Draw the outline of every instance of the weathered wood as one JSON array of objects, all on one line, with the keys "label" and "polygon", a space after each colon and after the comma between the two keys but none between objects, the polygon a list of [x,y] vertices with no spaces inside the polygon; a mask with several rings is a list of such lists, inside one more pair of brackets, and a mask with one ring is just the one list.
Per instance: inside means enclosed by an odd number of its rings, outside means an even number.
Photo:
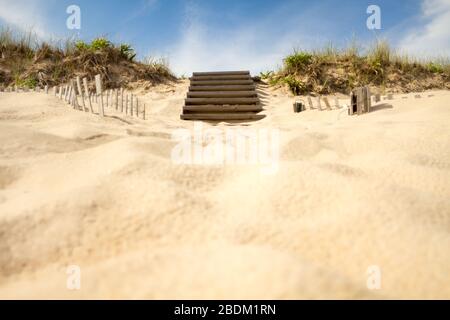
[{"label": "weathered wood", "polygon": [[248,71],[220,71],[218,72],[194,72],[193,74],[194,78],[196,76],[215,76],[232,75],[246,75],[250,76],[250,72]]},{"label": "weathered wood", "polygon": [[85,98],[85,96],[82,89],[80,77],[78,75],[76,78],[76,82],[78,90],[79,95],[80,94],[82,102],[82,107],[84,112],[85,111],[87,110],[86,107],[84,96]]},{"label": "weathered wood", "polygon": [[104,114],[103,95],[102,84],[101,75],[96,75],[95,78],[96,90],[97,96],[100,96],[100,102],[99,113],[103,118],[105,114]]},{"label": "weathered wood", "polygon": [[328,110],[332,110],[331,107],[331,106],[327,97],[323,97],[323,100],[327,109]]},{"label": "weathered wood", "polygon": [[189,87],[189,91],[238,91],[251,91],[256,89],[255,85],[219,85],[215,86],[191,86]]},{"label": "weathered wood", "polygon": [[119,92],[119,90],[117,89],[115,89],[115,110],[118,110]]},{"label": "weathered wood", "polygon": [[194,98],[198,97],[207,98],[212,98],[233,97],[257,97],[257,93],[253,90],[254,91],[227,91],[223,92],[217,91],[209,91],[205,92],[201,91],[195,92],[189,92],[188,94],[188,98]]},{"label": "weathered wood", "polygon": [[222,112],[259,112],[263,110],[262,106],[258,104],[259,105],[204,105],[186,106],[182,107],[184,112],[199,112],[203,113]]},{"label": "weathered wood", "polygon": [[334,106],[335,108],[340,109],[339,99],[336,97],[334,99]]},{"label": "weathered wood", "polygon": [[318,96],[317,99],[318,105],[318,109],[321,111],[323,111],[321,103],[321,96]]},{"label": "weathered wood", "polygon": [[206,114],[194,113],[192,114],[183,114],[179,117],[183,120],[208,120],[217,121],[238,120],[262,120],[265,116],[260,114],[250,113],[216,113]]},{"label": "weathered wood", "polygon": [[369,87],[365,86],[367,87],[362,87],[356,88],[352,90],[350,103],[349,114],[349,115],[353,115],[356,114],[360,115],[364,113],[370,112],[371,106],[370,92]]},{"label": "weathered wood", "polygon": [[131,94],[130,99],[130,115],[133,116],[133,102],[134,98],[133,94]]},{"label": "weathered wood", "polygon": [[209,105],[214,104],[224,104],[222,105],[231,104],[229,105],[236,104],[255,104],[259,103],[259,99],[257,98],[187,98],[185,101],[186,105],[194,105],[205,104]]},{"label": "weathered wood", "polygon": [[202,81],[221,80],[251,80],[251,77],[248,75],[220,75],[216,76],[212,75],[210,76],[195,76],[190,78],[191,81]]},{"label": "weathered wood", "polygon": [[126,94],[125,105],[125,113],[127,116],[128,112],[128,94]]},{"label": "weathered wood", "polygon": [[137,97],[136,98],[136,117],[139,117],[139,101]]},{"label": "weathered wood", "polygon": [[143,120],[146,120],[146,105],[144,102],[143,109]]},{"label": "weathered wood", "polygon": [[124,89],[122,88],[120,89],[121,103],[121,111],[123,114],[124,108]]},{"label": "weathered wood", "polygon": [[195,81],[191,81],[190,85],[193,86],[210,86],[221,85],[219,86],[228,85],[250,85],[254,84],[253,80],[249,79],[251,80],[223,80]]},{"label": "weathered wood", "polygon": [[312,100],[310,96],[307,97],[307,98],[309,106],[309,107],[311,110],[314,109],[314,105]]},{"label": "weathered wood", "polygon": [[87,78],[83,78],[83,81],[84,93],[87,98],[89,106],[89,109],[91,113],[94,113],[91,100],[91,96],[89,92],[88,83]]}]

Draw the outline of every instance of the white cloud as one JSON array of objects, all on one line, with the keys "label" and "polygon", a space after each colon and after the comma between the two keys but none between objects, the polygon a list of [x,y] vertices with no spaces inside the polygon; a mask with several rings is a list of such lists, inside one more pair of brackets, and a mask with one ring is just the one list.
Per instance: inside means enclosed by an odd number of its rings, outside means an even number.
[{"label": "white cloud", "polygon": [[[281,19],[284,14],[274,12],[271,16],[261,19],[256,23],[248,25],[227,26],[227,29],[217,28],[213,29],[206,24],[201,22],[203,11],[190,3],[186,8],[186,16],[181,37],[175,46],[167,49],[171,70],[180,75],[187,75],[194,71],[225,70],[249,70],[254,74],[276,68],[283,58],[298,44],[307,44],[311,46],[318,43],[323,43],[324,39],[303,34],[298,30],[306,30],[300,24],[308,21],[308,12],[296,13],[295,19],[285,17]],[[295,26],[284,25],[281,29],[277,27],[280,23],[287,24],[294,22]]]},{"label": "white cloud", "polygon": [[39,38],[49,38],[48,26],[47,25],[42,10],[42,1],[26,0],[17,0],[13,1],[9,0],[0,0],[0,17],[5,23],[25,32],[32,30]]},{"label": "white cloud", "polygon": [[421,21],[425,22],[421,27],[414,28],[400,41],[399,46],[402,51],[428,57],[437,56],[450,56],[450,0],[423,0],[421,16]]}]

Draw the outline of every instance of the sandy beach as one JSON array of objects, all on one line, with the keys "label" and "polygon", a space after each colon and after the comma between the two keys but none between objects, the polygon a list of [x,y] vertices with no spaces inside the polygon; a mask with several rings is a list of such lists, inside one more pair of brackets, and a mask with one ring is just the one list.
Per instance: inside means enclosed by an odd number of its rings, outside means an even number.
[{"label": "sandy beach", "polygon": [[[325,111],[311,110],[298,114],[293,113],[292,104],[295,99],[279,90],[259,87],[264,102],[266,119],[245,123],[203,123],[203,127],[221,130],[235,128],[279,130],[278,172],[264,175],[258,165],[180,165],[173,162],[171,155],[176,144],[171,137],[174,130],[182,128],[192,130],[196,123],[181,121],[179,117],[188,86],[188,80],[174,85],[161,85],[147,93],[134,91],[147,105],[147,120],[136,119],[108,109],[106,118],[74,110],[49,93],[0,93],[0,299],[7,299],[289,299],[450,299],[450,91],[423,92],[419,100],[414,93],[395,95],[394,100],[382,100],[369,114],[351,117],[341,110]],[[81,269],[81,289],[67,289],[67,268],[74,265]],[[376,265],[381,272],[381,289],[368,290],[368,268]]]}]

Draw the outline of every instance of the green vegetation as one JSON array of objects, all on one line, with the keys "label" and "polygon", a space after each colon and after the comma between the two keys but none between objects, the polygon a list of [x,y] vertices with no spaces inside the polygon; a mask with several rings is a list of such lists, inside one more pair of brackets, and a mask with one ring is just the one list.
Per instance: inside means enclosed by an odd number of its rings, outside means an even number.
[{"label": "green vegetation", "polygon": [[279,86],[286,86],[294,95],[305,94],[313,92],[323,94],[338,92],[347,93],[356,86],[369,85],[405,92],[416,91],[437,88],[445,88],[450,89],[450,63],[449,58],[431,61],[415,59],[405,55],[397,54],[386,41],[377,41],[365,51],[354,40],[347,49],[338,50],[330,44],[321,50],[310,51],[296,50],[283,60],[283,65],[280,70],[261,73],[261,79],[266,80],[270,85]]},{"label": "green vegetation", "polygon": [[30,87],[61,84],[66,82],[76,75],[92,79],[95,74],[103,74],[105,87],[125,86],[129,83],[140,80],[145,80],[155,83],[177,80],[169,68],[167,62],[163,60],[147,59],[143,61],[136,61],[136,52],[130,44],[115,44],[104,37],[95,38],[90,42],[71,40],[67,40],[62,43],[49,43],[41,41],[31,32],[25,33],[14,32],[9,29],[0,29],[0,86],[10,86],[14,85]]}]

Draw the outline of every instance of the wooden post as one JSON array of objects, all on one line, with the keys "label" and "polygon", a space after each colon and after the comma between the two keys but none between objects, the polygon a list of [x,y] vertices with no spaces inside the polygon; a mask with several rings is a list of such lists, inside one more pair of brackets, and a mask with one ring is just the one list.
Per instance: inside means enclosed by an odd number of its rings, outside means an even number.
[{"label": "wooden post", "polygon": [[96,75],[95,78],[96,87],[96,91],[97,95],[100,95],[100,104],[99,113],[103,118],[104,116],[104,111],[103,98],[102,83],[101,79],[101,75]]},{"label": "wooden post", "polygon": [[318,99],[318,107],[320,111],[324,111],[322,110],[321,101],[321,96],[318,96],[317,101]]},{"label": "wooden post", "polygon": [[115,98],[116,96],[115,103],[115,109],[118,110],[118,105],[119,93],[118,89],[115,89]]},{"label": "wooden post", "polygon": [[48,94],[48,85],[46,85],[44,89],[45,90],[45,94]]},{"label": "wooden post", "polygon": [[314,108],[314,106],[312,100],[310,96],[307,97],[307,98],[310,109],[313,110]]},{"label": "wooden post", "polygon": [[125,113],[127,116],[128,112],[128,94],[126,94],[125,107]]},{"label": "wooden post", "polygon": [[94,113],[92,106],[91,97],[88,86],[87,78],[83,78],[83,81],[84,93],[87,98],[89,105],[89,109],[91,113]]},{"label": "wooden post", "polygon": [[144,102],[143,109],[143,120],[145,120],[146,112],[146,105]]},{"label": "wooden post", "polygon": [[367,87],[361,87],[353,90],[351,94],[351,99],[350,104],[349,115],[353,115],[356,114],[360,115],[364,113],[370,112],[371,107],[370,92],[369,88]]},{"label": "wooden post", "polygon": [[68,100],[69,90],[69,86],[67,85],[65,86],[65,90],[64,101],[67,102]]},{"label": "wooden post", "polygon": [[121,103],[121,111],[123,114],[124,108],[124,92],[123,88],[120,89]]},{"label": "wooden post", "polygon": [[86,111],[85,99],[84,98],[85,96],[82,89],[80,77],[78,76],[77,75],[76,80],[78,91],[81,97],[82,101],[83,112],[84,111]]},{"label": "wooden post", "polygon": [[325,97],[323,98],[326,108],[327,106],[327,110],[331,110],[331,106],[329,102],[327,97]]},{"label": "wooden post", "polygon": [[137,96],[136,99],[136,117],[139,118],[139,102]]},{"label": "wooden post", "polygon": [[71,101],[72,95],[72,90],[73,92],[72,86],[69,86],[68,91],[68,97],[67,101],[70,105]]},{"label": "wooden post", "polygon": [[130,115],[133,116],[133,102],[134,98],[132,93],[131,95],[130,106]]},{"label": "wooden post", "polygon": [[335,97],[334,100],[334,107],[338,109],[340,109],[339,101],[337,97]]}]

